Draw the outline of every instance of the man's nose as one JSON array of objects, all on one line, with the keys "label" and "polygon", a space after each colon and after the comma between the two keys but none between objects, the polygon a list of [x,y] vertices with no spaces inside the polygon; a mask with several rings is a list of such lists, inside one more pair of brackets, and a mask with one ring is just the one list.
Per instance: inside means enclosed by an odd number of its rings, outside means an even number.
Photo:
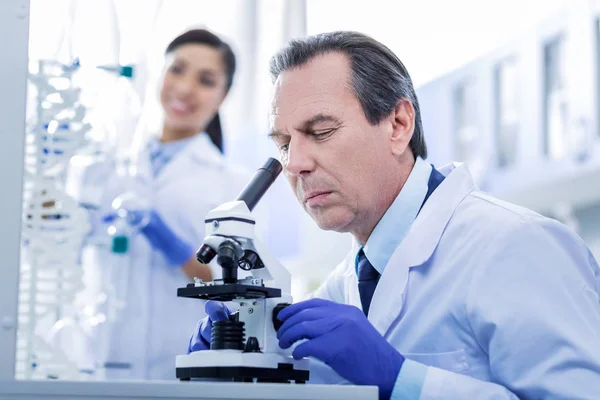
[{"label": "man's nose", "polygon": [[301,176],[314,171],[316,163],[315,164],[314,153],[310,141],[304,138],[295,137],[290,141],[285,164],[284,165],[288,173],[297,176]]}]

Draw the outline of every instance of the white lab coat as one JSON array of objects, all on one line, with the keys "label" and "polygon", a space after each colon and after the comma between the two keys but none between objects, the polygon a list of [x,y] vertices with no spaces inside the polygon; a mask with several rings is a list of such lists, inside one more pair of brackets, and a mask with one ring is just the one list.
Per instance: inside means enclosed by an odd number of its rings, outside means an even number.
[{"label": "white lab coat", "polygon": [[[198,320],[204,316],[203,301],[176,297],[177,289],[190,282],[181,269],[170,267],[161,253],[153,250],[143,235],[139,234],[132,241],[130,274],[124,289],[126,293],[126,305],[118,322],[103,324],[96,334],[97,346],[95,355],[100,362],[125,363],[132,364],[130,369],[106,369],[106,378],[149,379],[175,379],[175,355],[185,354],[190,333],[194,330]],[[194,246],[200,247],[205,235],[204,218],[209,211],[222,203],[233,200],[249,180],[252,173],[231,166],[219,152],[206,134],[200,134],[166,164],[157,177],[153,179],[149,156],[145,149],[139,157],[136,184],[169,227],[180,237]],[[102,179],[102,189],[96,200],[99,209],[91,213],[96,231],[94,235],[102,237],[106,226],[100,222],[101,217],[109,212],[112,200],[127,189],[120,180],[116,178],[113,166],[109,165],[96,165],[79,174],[80,182],[74,196],[84,197],[97,190],[97,179]],[[120,283],[122,259],[113,254],[105,247],[94,244],[83,259],[90,294],[102,289],[100,282]],[[213,278],[220,278],[220,268],[212,266]]]},{"label": "white lab coat", "polygon": [[[440,170],[447,177],[433,193],[414,222],[407,236],[397,248],[386,267],[373,296],[368,319],[395,348],[409,359],[428,367],[420,399],[600,399],[600,269],[581,239],[557,222],[522,208],[495,199],[477,190],[466,165],[453,166]],[[314,296],[361,307],[354,264],[356,247],[334,271]],[[342,379],[316,364],[311,380],[328,383],[343,383]]]}]

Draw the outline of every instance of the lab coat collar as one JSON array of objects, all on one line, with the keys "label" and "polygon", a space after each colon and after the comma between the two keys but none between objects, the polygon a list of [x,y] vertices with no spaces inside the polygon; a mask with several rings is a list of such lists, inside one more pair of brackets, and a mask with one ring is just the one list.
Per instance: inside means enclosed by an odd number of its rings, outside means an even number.
[{"label": "lab coat collar", "polygon": [[380,333],[385,336],[389,329],[401,314],[406,292],[406,288],[410,268],[416,268],[426,263],[435,251],[445,229],[456,209],[466,196],[476,188],[472,177],[466,165],[453,163],[439,170],[446,178],[432,194],[413,223],[406,237],[397,248],[388,263],[375,291],[372,301],[368,318]]},{"label": "lab coat collar", "polygon": [[411,239],[406,246],[399,246],[398,251],[412,250],[403,256],[411,267],[419,266],[425,263],[432,255],[446,227],[457,207],[469,193],[476,189],[472,176],[466,164],[460,163],[452,163],[439,170],[446,178],[431,195],[413,224],[409,233]]}]

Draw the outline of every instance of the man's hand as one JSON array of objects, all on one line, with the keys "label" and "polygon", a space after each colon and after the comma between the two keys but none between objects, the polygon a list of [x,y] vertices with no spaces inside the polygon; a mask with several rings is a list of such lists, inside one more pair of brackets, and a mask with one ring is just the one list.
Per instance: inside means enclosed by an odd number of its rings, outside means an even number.
[{"label": "man's hand", "polygon": [[196,330],[190,338],[187,354],[188,353],[204,350],[209,350],[212,336],[212,326],[213,322],[225,321],[229,319],[230,312],[225,304],[221,302],[208,300],[205,305],[205,311],[208,315],[199,321]]},{"label": "man's hand", "polygon": [[286,349],[298,340],[307,339],[309,340],[298,345],[293,352],[294,358],[313,357],[325,363],[341,376],[354,384],[365,385],[374,385],[379,387],[380,398],[389,399],[405,358],[389,344],[371,324],[361,310],[353,306],[345,305],[321,299],[312,299],[288,306],[278,314],[278,318],[284,322],[277,334],[281,348]]}]

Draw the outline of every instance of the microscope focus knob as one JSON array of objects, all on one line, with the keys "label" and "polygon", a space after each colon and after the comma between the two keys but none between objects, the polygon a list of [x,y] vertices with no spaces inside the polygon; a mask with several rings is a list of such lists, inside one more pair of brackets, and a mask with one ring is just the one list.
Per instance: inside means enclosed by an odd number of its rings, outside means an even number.
[{"label": "microscope focus knob", "polygon": [[277,332],[283,323],[282,321],[281,321],[277,318],[280,311],[290,305],[289,303],[279,303],[273,310],[273,322],[275,331]]},{"label": "microscope focus knob", "polygon": [[246,353],[261,353],[260,346],[257,338],[252,336],[250,337],[249,337],[245,345],[243,352]]}]

